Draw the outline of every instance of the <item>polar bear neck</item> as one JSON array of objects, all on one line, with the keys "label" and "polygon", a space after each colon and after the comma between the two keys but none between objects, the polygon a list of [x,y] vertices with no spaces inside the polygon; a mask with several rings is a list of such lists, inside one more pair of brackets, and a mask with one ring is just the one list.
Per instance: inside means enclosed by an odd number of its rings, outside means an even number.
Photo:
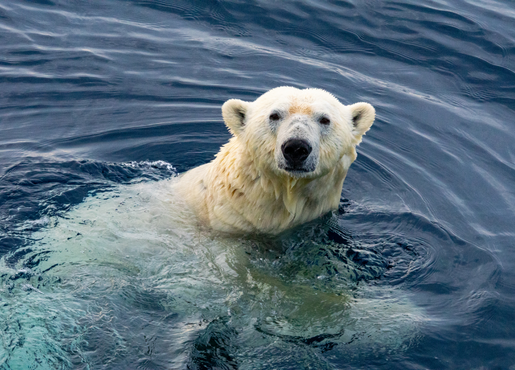
[{"label": "polar bear neck", "polygon": [[209,170],[204,181],[207,193],[205,204],[210,224],[213,228],[225,231],[236,231],[252,232],[259,231],[272,234],[276,234],[296,225],[312,220],[338,207],[342,187],[348,166],[342,163],[327,174],[318,178],[296,178],[272,170],[262,165],[259,158],[255,157],[232,140],[221,149],[214,161],[209,164]]}]

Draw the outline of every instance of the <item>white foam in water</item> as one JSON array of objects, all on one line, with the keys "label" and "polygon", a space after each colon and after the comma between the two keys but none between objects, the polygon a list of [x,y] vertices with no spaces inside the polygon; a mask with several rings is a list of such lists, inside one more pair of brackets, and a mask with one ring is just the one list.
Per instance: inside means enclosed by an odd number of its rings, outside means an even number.
[{"label": "white foam in water", "polygon": [[[47,220],[48,225],[33,235],[36,241],[13,266],[11,258],[1,260],[1,303],[0,322],[1,328],[0,367],[23,369],[38,362],[42,368],[93,366],[112,368],[128,368],[138,361],[150,361],[161,366],[180,368],[190,361],[197,342],[213,323],[219,323],[229,338],[224,342],[231,357],[242,368],[247,368],[267,357],[270,363],[283,356],[297,356],[300,350],[321,353],[323,349],[356,353],[370,353],[374,351],[399,351],[416,338],[419,325],[425,319],[422,310],[414,305],[403,292],[381,286],[374,288],[365,283],[352,293],[336,280],[309,274],[309,266],[298,267],[305,272],[285,278],[276,267],[277,262],[257,253],[248,253],[248,240],[213,235],[198,228],[192,215],[171,192],[172,180],[120,186],[115,190],[91,196],[61,217]],[[231,348],[231,339],[238,345]]]}]

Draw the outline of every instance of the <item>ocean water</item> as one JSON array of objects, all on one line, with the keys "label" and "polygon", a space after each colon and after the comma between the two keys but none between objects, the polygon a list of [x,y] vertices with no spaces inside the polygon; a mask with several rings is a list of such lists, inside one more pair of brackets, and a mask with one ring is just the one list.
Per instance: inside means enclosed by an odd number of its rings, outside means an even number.
[{"label": "ocean water", "polygon": [[[509,1],[250,1],[0,1],[0,369],[515,369],[515,5]],[[252,100],[275,86],[322,87],[347,104],[365,100],[375,106],[378,118],[358,149],[358,158],[347,174],[339,210],[274,238],[259,236],[231,238],[197,229],[192,216],[170,189],[178,174],[210,160],[229,136],[221,118],[220,106],[229,98]]]}]

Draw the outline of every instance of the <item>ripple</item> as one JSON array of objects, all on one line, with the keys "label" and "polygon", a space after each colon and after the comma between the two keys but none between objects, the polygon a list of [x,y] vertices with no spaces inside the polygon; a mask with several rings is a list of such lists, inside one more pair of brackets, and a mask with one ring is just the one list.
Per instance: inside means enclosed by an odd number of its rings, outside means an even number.
[{"label": "ripple", "polygon": [[[0,236],[2,308],[0,358],[21,369],[38,362],[42,366],[132,368],[224,367],[229,368],[364,368],[418,367],[439,368],[511,368],[513,343],[504,338],[513,329],[514,279],[513,224],[515,220],[513,126],[515,32],[512,25],[515,12],[511,3],[492,1],[487,3],[430,1],[421,5],[399,1],[353,3],[326,1],[291,3],[267,1],[248,2],[129,1],[65,3],[50,1],[15,3],[0,0],[1,37],[0,92]],[[282,85],[325,88],[347,103],[366,100],[376,106],[377,120],[362,145],[346,180],[339,212],[276,239],[215,240],[188,228],[172,228],[165,181],[190,168],[209,161],[229,136],[221,120],[220,105],[229,98],[252,100],[268,89]]]}]

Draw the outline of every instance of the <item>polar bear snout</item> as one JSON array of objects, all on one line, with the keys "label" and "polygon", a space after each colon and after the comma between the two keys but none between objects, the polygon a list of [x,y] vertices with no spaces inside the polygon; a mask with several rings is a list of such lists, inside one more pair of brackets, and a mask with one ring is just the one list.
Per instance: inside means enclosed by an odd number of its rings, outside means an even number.
[{"label": "polar bear snout", "polygon": [[307,141],[300,139],[291,139],[282,144],[281,150],[286,161],[286,169],[300,170],[304,169],[304,163],[309,156],[312,150],[311,145]]}]

